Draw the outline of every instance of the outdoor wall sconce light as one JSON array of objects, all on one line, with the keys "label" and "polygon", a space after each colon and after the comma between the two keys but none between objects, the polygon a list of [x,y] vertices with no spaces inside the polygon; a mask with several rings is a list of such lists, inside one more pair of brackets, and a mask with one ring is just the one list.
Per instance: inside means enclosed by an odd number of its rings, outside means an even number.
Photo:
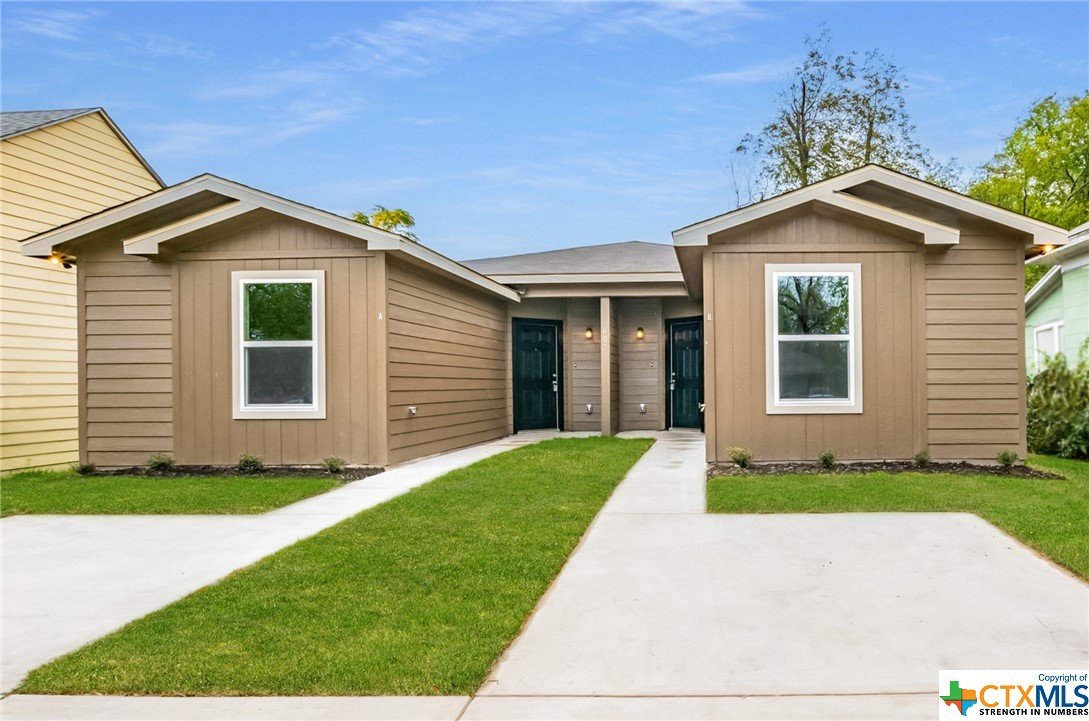
[{"label": "outdoor wall sconce light", "polygon": [[62,265],[64,268],[69,269],[75,264],[75,259],[58,252],[54,252],[48,258],[49,262],[55,265]]},{"label": "outdoor wall sconce light", "polygon": [[640,403],[639,406],[639,411],[642,415],[646,413],[646,404],[644,403]]},{"label": "outdoor wall sconce light", "polygon": [[407,408],[412,416],[416,416],[418,412],[418,406],[411,406]]},{"label": "outdoor wall sconce light", "polygon": [[645,334],[644,330],[641,326],[636,329],[635,335],[636,339],[640,340],[644,340]]},{"label": "outdoor wall sconce light", "polygon": [[593,336],[593,330],[591,327],[587,327],[585,331],[585,338],[588,340],[592,340]]},{"label": "outdoor wall sconce light", "polygon": [[586,404],[586,413],[588,414],[592,414],[593,410],[593,404]]}]

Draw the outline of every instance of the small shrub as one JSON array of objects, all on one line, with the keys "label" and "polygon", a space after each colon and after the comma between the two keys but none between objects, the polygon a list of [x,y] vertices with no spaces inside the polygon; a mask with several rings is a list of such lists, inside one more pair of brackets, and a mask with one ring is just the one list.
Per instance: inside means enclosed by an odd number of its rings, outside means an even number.
[{"label": "small shrub", "polygon": [[836,465],[837,461],[837,457],[834,451],[829,449],[826,449],[819,454],[817,458],[817,463],[820,468],[827,470],[833,469]]},{"label": "small shrub", "polygon": [[931,462],[931,456],[928,450],[924,449],[916,453],[913,457],[913,462],[916,468],[924,469],[930,466]]},{"label": "small shrub", "polygon": [[346,466],[346,461],[340,457],[330,456],[324,458],[321,463],[321,467],[327,472],[335,474],[342,473]]},{"label": "small shrub", "polygon": [[1071,369],[1067,364],[1067,360],[1061,353],[1047,359],[1028,381],[1027,392],[1027,439],[1029,452],[1079,459],[1089,460],[1089,404],[1089,341],[1081,349],[1077,365]]},{"label": "small shrub", "polygon": [[96,465],[93,463],[77,463],[70,465],[70,470],[82,476],[88,476],[93,474],[96,470]]},{"label": "small shrub", "polygon": [[145,465],[152,471],[167,471],[173,469],[175,464],[174,460],[170,455],[162,453],[157,453],[150,455]]},{"label": "small shrub", "polygon": [[749,468],[753,460],[753,455],[752,451],[746,448],[734,447],[728,450],[731,461],[741,468]]},{"label": "small shrub", "polygon": [[997,455],[997,462],[1003,467],[1007,469],[1011,468],[1019,459],[1019,454],[1012,450],[1007,449],[1000,451]]},{"label": "small shrub", "polygon": [[254,473],[262,471],[264,468],[263,457],[249,454],[244,454],[240,456],[237,466],[243,473]]}]

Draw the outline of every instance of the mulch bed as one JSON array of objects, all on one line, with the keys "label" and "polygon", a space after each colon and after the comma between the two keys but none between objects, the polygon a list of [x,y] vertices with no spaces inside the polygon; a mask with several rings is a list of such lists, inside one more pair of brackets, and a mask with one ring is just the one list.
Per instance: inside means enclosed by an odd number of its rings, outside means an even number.
[{"label": "mulch bed", "polygon": [[345,483],[362,479],[381,473],[383,469],[368,467],[348,467],[339,473],[330,473],[317,466],[270,466],[255,472],[245,472],[234,466],[194,465],[179,465],[167,470],[153,470],[143,466],[97,471],[91,475],[102,476],[138,476],[163,478],[204,476],[219,477],[286,478],[318,478],[333,477]]},{"label": "mulch bed", "polygon": [[824,469],[811,462],[758,463],[744,469],[732,463],[724,463],[711,466],[707,477],[726,476],[799,475],[811,475],[830,474],[839,475],[862,474],[875,472],[896,473],[904,472],[985,475],[1000,477],[1011,477],[1061,479],[1062,475],[1036,469],[1023,465],[1015,465],[1009,468],[996,465],[981,465],[964,462],[954,462],[950,463],[934,462],[923,468],[916,467],[914,463],[907,461],[888,461],[884,462],[851,462],[837,463],[833,469]]}]

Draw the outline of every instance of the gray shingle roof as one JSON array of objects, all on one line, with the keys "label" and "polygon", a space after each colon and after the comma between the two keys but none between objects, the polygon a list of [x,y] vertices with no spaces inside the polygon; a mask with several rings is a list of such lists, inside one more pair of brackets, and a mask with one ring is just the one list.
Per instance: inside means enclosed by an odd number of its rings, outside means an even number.
[{"label": "gray shingle roof", "polygon": [[463,261],[463,265],[485,275],[583,274],[588,273],[643,273],[680,272],[679,265],[672,245],[634,241],[618,243],[578,247],[551,251]]},{"label": "gray shingle roof", "polygon": [[99,108],[83,108],[77,109],[15,111],[0,112],[0,139],[26,132],[41,127],[50,125],[99,110]]}]

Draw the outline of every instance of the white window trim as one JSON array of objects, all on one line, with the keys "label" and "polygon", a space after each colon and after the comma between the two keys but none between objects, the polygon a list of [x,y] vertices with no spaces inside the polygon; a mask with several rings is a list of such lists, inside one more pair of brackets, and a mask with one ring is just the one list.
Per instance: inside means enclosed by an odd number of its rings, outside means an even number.
[{"label": "white window trim", "polygon": [[[231,275],[232,289],[232,375],[233,419],[326,419],[325,366],[325,270],[293,270],[289,271],[233,271]],[[312,300],[313,341],[281,341],[276,344],[285,346],[313,346],[313,385],[314,403],[304,406],[291,404],[271,405],[249,405],[245,403],[246,394],[244,366],[244,349],[253,342],[243,340],[244,325],[242,315],[244,308],[243,290],[245,283],[252,282],[309,282],[313,285]]]},{"label": "white window trim", "polygon": [[[770,263],[765,265],[766,311],[766,413],[771,414],[859,414],[863,412],[862,381],[861,263],[794,263],[786,264]],[[843,400],[815,399],[779,399],[779,360],[778,343],[781,338],[778,332],[778,278],[785,275],[846,275],[848,279],[849,326],[847,335],[816,336],[809,340],[845,340],[850,343],[848,357],[848,398]]]},{"label": "white window trim", "polygon": [[1041,364],[1041,352],[1038,337],[1041,332],[1049,330],[1054,330],[1056,339],[1055,346],[1055,353],[1049,355],[1056,355],[1063,352],[1062,347],[1062,330],[1064,326],[1064,321],[1054,321],[1033,327],[1033,342],[1035,365],[1038,369]]}]

